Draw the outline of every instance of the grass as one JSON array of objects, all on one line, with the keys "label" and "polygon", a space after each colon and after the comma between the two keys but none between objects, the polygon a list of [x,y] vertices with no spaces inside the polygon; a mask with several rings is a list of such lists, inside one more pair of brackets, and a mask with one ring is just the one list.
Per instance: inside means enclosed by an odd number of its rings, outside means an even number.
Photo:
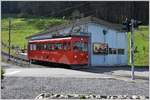
[{"label": "grass", "polygon": [[[149,30],[148,26],[141,26],[136,30],[135,31],[134,37],[135,43],[134,41],[135,45],[134,43],[135,49],[135,65],[138,66],[148,66],[149,64]],[[130,53],[130,33],[128,33],[128,53]],[[128,57],[129,63],[130,65],[130,57]]]},{"label": "grass", "polygon": [[[11,38],[11,43],[15,45],[18,45],[22,47],[27,43],[27,40],[25,39],[26,37],[31,35],[35,33],[40,31],[39,29],[35,28],[31,25],[27,24],[27,22],[22,19],[13,19],[12,22]],[[7,44],[8,38],[8,32],[9,34],[8,27],[8,20],[4,20],[4,22],[2,19],[2,41],[6,42]]]},{"label": "grass", "polygon": [[[24,48],[24,45],[26,48],[27,44],[27,40],[25,38],[28,36],[38,33],[38,32],[46,30],[48,27],[48,26],[50,27],[61,24],[62,23],[66,22],[66,20],[54,18],[27,18],[29,19],[25,18],[13,18],[11,21],[11,44],[15,46],[19,46],[20,48]],[[9,25],[9,21],[8,18],[3,18],[1,21],[2,30],[1,31],[1,38],[2,36],[1,40],[8,45],[8,38],[9,34],[8,36],[9,31],[8,29]],[[3,49],[1,50],[8,51],[8,48],[1,48]],[[13,51],[12,52],[13,54]]]},{"label": "grass", "polygon": [[[38,33],[38,32],[46,30],[49,26],[50,27],[61,24],[66,22],[67,21],[62,19],[56,18],[13,18],[12,21],[12,28],[11,33],[12,45],[22,47],[20,48],[24,48],[24,46],[27,46],[27,40],[25,38],[28,36]],[[136,49],[135,56],[135,65],[138,66],[148,66],[149,64],[149,30],[148,26],[140,26],[138,30],[135,31],[135,45]],[[1,35],[1,39],[4,43],[8,44],[8,18],[3,18],[1,22],[2,28]],[[129,47],[130,41],[129,43],[130,37],[130,33],[128,33],[128,45]],[[2,50],[7,52],[8,50],[8,48],[4,48],[3,46]],[[128,54],[130,48],[128,47]],[[129,56],[128,59],[130,60]],[[12,52],[13,54],[13,51]]]}]

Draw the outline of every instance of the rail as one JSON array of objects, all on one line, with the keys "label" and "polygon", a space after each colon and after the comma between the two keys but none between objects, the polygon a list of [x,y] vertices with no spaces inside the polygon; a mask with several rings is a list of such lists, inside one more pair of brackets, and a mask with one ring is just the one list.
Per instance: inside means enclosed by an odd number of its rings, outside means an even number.
[{"label": "rail", "polygon": [[23,59],[25,58],[18,57],[11,55],[10,54],[10,59],[9,59],[9,54],[3,51],[1,51],[2,60],[3,59],[4,59],[8,61],[8,58],[9,60],[9,61],[13,62],[13,63],[21,65],[21,66],[30,65],[30,63],[28,59]]}]

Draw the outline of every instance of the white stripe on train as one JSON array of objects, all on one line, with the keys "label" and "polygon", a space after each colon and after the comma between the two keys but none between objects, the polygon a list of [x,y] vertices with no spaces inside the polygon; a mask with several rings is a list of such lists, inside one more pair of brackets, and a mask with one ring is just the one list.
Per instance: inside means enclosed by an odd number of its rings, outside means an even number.
[{"label": "white stripe on train", "polygon": [[68,38],[58,38],[54,39],[56,38],[52,39],[48,39],[40,40],[33,40],[28,42],[40,42],[49,41],[58,40],[62,40],[67,39],[65,40],[70,39],[72,38],[70,37],[66,37]]}]

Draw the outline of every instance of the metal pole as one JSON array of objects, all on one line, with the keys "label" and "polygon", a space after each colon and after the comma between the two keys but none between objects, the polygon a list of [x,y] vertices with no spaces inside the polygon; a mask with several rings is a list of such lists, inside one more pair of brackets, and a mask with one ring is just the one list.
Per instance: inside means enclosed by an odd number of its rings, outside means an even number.
[{"label": "metal pole", "polygon": [[[107,32],[106,30],[103,30],[104,40],[104,45],[106,41],[106,36],[105,36]],[[104,53],[104,66],[106,61],[105,55]]]},{"label": "metal pole", "polygon": [[10,60],[10,52],[11,40],[11,19],[9,17],[9,41],[8,39],[9,45],[9,52],[8,50],[9,54],[9,59],[7,60]]},{"label": "metal pole", "polygon": [[131,77],[133,81],[135,79],[134,74],[134,19],[131,19],[131,39],[130,43],[131,49],[130,48],[131,52],[130,50],[131,56],[130,55],[131,59],[131,68],[132,66],[131,70],[132,72],[131,73]]}]

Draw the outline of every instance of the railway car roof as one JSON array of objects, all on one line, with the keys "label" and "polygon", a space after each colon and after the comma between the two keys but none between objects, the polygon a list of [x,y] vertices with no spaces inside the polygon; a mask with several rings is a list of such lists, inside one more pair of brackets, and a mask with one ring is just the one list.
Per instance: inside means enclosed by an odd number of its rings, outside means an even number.
[{"label": "railway car roof", "polygon": [[52,38],[42,39],[32,40],[28,41],[31,43],[32,42],[41,42],[54,41],[60,41],[69,40],[73,38],[71,37],[86,37],[88,36],[83,36],[71,35],[73,36],[70,35],[68,36],[60,36],[56,37],[58,36]]},{"label": "railway car roof", "polygon": [[68,37],[64,38],[53,38],[49,39],[37,40],[32,40],[28,42],[41,42],[54,41],[61,41],[62,39],[62,41],[66,40],[70,40],[71,38],[72,37]]}]

